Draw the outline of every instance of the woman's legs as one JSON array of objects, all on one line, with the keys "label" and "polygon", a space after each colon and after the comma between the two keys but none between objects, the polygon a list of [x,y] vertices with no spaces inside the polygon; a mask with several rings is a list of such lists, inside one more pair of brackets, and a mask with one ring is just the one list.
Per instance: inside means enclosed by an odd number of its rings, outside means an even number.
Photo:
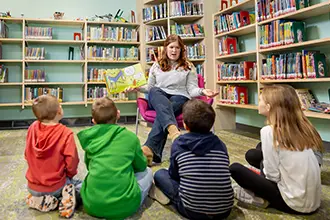
[{"label": "woman's legs", "polygon": [[[155,109],[157,114],[156,119],[149,134],[146,142],[144,147],[142,148],[144,153],[148,159],[148,164],[150,165],[151,157],[154,162],[161,162],[162,154],[166,141],[168,133],[172,140],[180,134],[177,126],[177,122],[175,117],[181,114],[183,104],[189,99],[183,96],[175,96],[169,95],[162,90],[158,88],[152,88],[149,93],[149,104],[151,108]],[[171,129],[168,127],[171,126]]]},{"label": "woman's legs", "polygon": [[287,205],[284,201],[281,195],[276,183],[271,181],[267,179],[263,176],[255,173],[246,167],[238,163],[234,163],[229,167],[231,174],[232,178],[243,188],[249,190],[254,193],[258,196],[268,201],[272,207],[284,212],[291,213],[298,213],[289,207]]}]

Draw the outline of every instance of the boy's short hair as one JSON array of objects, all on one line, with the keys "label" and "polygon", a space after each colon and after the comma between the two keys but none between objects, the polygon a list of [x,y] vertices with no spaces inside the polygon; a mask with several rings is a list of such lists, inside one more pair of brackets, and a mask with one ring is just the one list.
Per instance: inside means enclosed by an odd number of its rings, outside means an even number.
[{"label": "boy's short hair", "polygon": [[191,99],[184,104],[183,109],[183,120],[191,132],[202,133],[208,133],[211,129],[214,123],[215,119],[215,112],[212,106],[201,100],[197,99]]},{"label": "boy's short hair", "polygon": [[96,124],[115,124],[117,119],[117,109],[115,103],[111,99],[107,97],[102,97],[104,98],[100,98],[96,99],[92,106],[92,116]]},{"label": "boy's short hair", "polygon": [[39,121],[49,120],[53,120],[55,118],[60,107],[60,104],[58,100],[55,96],[47,94],[48,95],[42,95],[36,98],[33,102],[32,106],[32,110],[34,114]]}]

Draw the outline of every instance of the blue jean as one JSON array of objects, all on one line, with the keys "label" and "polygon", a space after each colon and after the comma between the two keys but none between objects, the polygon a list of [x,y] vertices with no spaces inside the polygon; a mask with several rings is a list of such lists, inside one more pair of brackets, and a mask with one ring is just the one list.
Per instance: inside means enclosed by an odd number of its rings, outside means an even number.
[{"label": "blue jean", "polygon": [[223,214],[213,215],[204,214],[204,213],[195,212],[184,207],[183,203],[179,195],[179,182],[171,178],[167,169],[160,169],[155,173],[154,178],[155,185],[167,196],[174,205],[178,212],[184,217],[190,219],[194,219],[198,220],[203,219],[223,219],[227,218],[230,214],[231,210]]},{"label": "blue jean", "polygon": [[62,187],[55,191],[51,192],[38,192],[33,190],[28,187],[28,191],[30,192],[32,196],[40,197],[41,196],[47,195],[51,195],[59,199],[62,197],[62,191],[65,185],[72,184],[75,186],[75,191],[77,204],[80,204],[81,202],[80,190],[82,186],[82,181],[78,179],[71,179],[67,177],[66,180],[66,182]]},{"label": "blue jean", "polygon": [[168,94],[161,89],[157,87],[150,88],[148,95],[149,99],[148,102],[149,108],[156,111],[156,118],[153,124],[152,129],[149,134],[146,142],[144,145],[149,147],[153,151],[154,155],[153,161],[157,162],[161,162],[162,154],[167,138],[168,132],[167,127],[172,124],[178,126],[177,124],[176,117],[182,113],[182,108],[185,102],[189,100],[187,97],[179,95],[172,95]]},{"label": "blue jean", "polygon": [[136,178],[141,191],[141,201],[140,205],[142,205],[146,197],[147,197],[152,184],[153,178],[152,170],[148,167],[147,168],[145,171],[141,172],[135,173],[135,176]]}]

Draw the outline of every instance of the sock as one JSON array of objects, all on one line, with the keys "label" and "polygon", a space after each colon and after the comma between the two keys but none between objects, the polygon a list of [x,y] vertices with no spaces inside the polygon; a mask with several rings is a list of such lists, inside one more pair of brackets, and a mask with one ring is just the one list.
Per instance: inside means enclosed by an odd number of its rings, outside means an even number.
[{"label": "sock", "polygon": [[33,196],[30,194],[29,194],[26,199],[26,204],[31,208],[33,208],[38,210],[42,212],[48,212],[57,208],[58,204],[58,200],[56,197],[49,195],[41,196],[39,197]]},{"label": "sock", "polygon": [[144,146],[140,149],[142,149],[144,155],[146,156],[147,160],[147,165],[150,167],[152,165],[153,159],[153,153],[152,151],[149,147],[145,146]]},{"label": "sock", "polygon": [[180,136],[181,133],[180,132],[176,126],[172,124],[173,125],[169,125],[167,128],[167,129],[169,133],[169,137],[172,141],[173,142],[176,138]]},{"label": "sock", "polygon": [[61,218],[62,217],[69,218],[73,216],[75,208],[76,203],[75,192],[75,187],[73,184],[69,184],[65,186],[62,191],[62,199],[60,203],[59,210]]}]

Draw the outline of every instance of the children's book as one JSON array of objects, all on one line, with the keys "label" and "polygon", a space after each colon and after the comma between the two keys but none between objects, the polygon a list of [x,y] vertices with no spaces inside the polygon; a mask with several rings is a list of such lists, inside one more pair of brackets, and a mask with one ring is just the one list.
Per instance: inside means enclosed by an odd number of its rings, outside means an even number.
[{"label": "children's book", "polygon": [[131,87],[132,88],[136,88],[145,85],[147,82],[144,71],[142,68],[141,64],[137,64],[121,69],[109,69],[104,73],[106,84],[107,89],[109,94],[119,93],[124,92],[127,88]]}]

